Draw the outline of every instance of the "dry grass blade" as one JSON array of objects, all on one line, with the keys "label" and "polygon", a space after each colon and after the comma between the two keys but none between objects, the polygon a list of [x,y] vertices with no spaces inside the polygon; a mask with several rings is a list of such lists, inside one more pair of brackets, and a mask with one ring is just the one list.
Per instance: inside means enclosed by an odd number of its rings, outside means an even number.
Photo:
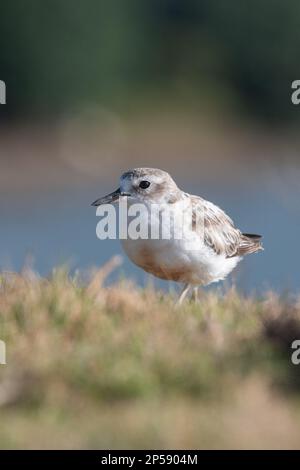
[{"label": "dry grass blade", "polygon": [[[300,439],[300,419],[297,402],[300,385],[298,369],[291,362],[291,340],[300,338],[300,302],[269,295],[265,299],[245,298],[233,289],[222,297],[213,292],[203,293],[199,304],[186,302],[181,309],[175,309],[172,297],[155,293],[154,289],[139,289],[129,282],[120,282],[104,287],[105,278],[120,265],[120,258],[114,258],[93,276],[87,284],[80,283],[63,269],[57,269],[48,281],[31,275],[2,275],[0,303],[0,338],[7,343],[7,365],[0,365],[1,447],[37,447],[146,448],[239,447],[296,447]],[[284,427],[284,432],[277,432],[274,420]],[[253,426],[253,415],[262,432]]]}]

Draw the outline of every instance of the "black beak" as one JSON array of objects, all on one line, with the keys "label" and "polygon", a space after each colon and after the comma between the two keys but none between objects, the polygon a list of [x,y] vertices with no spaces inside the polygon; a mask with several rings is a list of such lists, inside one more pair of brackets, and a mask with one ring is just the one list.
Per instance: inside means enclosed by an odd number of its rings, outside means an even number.
[{"label": "black beak", "polygon": [[129,193],[121,192],[119,187],[118,189],[111,193],[105,196],[98,199],[92,203],[92,206],[97,206],[95,207],[105,204],[111,204],[118,201],[121,196],[130,196],[130,194]]}]

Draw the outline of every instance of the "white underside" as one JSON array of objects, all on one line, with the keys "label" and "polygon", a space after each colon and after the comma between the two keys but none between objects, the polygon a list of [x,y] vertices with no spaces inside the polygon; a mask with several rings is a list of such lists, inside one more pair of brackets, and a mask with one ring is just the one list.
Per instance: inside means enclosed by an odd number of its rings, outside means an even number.
[{"label": "white underside", "polygon": [[[207,247],[200,247],[195,250],[190,250],[190,244],[187,250],[184,241],[170,240],[171,241],[157,240],[121,240],[124,250],[131,261],[145,270],[159,277],[172,280],[172,271],[176,270],[180,273],[176,281],[198,285],[206,285],[224,279],[235,267],[242,257],[225,258],[224,255],[216,255]],[[145,251],[148,255],[153,257],[153,266],[149,265],[148,261],[145,261]],[[156,274],[160,270],[162,275]]]},{"label": "white underside", "polygon": [[[203,237],[194,231],[190,230],[185,232],[187,236],[181,239],[138,239],[134,240],[129,238],[121,241],[124,250],[131,261],[146,271],[164,279],[171,279],[181,282],[197,285],[206,285],[224,279],[234,268],[241,259],[241,257],[226,258],[223,254],[216,254],[211,248],[204,244]],[[182,208],[179,203],[172,204],[172,210],[180,211]],[[160,223],[152,220],[150,225]]]}]

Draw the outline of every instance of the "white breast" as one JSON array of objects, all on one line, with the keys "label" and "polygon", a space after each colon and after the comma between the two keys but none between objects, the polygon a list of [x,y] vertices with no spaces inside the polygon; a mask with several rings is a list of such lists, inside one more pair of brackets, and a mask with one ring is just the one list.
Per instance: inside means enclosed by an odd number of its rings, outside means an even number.
[{"label": "white breast", "polygon": [[[124,250],[131,261],[148,272],[160,278],[168,280],[201,285],[205,285],[225,278],[230,271],[234,268],[240,259],[239,257],[227,258],[223,255],[218,255],[209,247],[204,244],[203,239],[199,234],[192,230],[191,225],[185,227],[183,238],[179,239],[174,238],[174,236],[169,239],[155,239],[151,238],[145,239],[134,239],[128,238],[122,241]],[[182,232],[182,227],[176,227],[176,224],[182,223],[182,217],[179,217],[180,213],[187,210],[188,201],[181,201],[169,205],[171,224],[171,234]],[[148,235],[159,233],[158,228],[162,230],[160,219],[155,217],[148,217],[147,221],[142,221],[148,224]]]}]

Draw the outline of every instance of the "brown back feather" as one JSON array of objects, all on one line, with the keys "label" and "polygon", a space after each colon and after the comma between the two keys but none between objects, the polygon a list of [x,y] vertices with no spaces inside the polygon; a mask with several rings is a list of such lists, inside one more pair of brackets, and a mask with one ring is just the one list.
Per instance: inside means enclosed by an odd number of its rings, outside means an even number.
[{"label": "brown back feather", "polygon": [[218,254],[225,254],[227,258],[253,253],[263,249],[261,243],[261,235],[243,234],[239,229],[235,228],[233,222],[228,215],[216,205],[197,196],[191,196],[193,212],[193,222],[195,222],[197,217],[197,211],[200,211],[204,218],[204,228],[203,235],[205,244],[210,247]]}]

